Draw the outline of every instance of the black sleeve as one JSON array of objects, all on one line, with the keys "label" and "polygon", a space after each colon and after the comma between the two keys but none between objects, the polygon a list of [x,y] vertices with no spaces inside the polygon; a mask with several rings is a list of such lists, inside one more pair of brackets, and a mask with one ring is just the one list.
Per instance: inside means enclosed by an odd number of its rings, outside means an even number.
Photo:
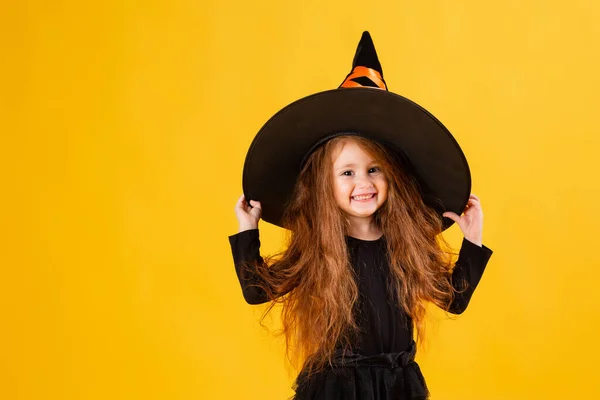
[{"label": "black sleeve", "polygon": [[451,277],[452,285],[457,291],[452,302],[449,307],[448,311],[454,314],[460,314],[466,310],[472,295],[482,276],[489,259],[493,253],[490,249],[483,245],[481,247],[471,242],[465,238],[463,238],[461,249]]},{"label": "black sleeve", "polygon": [[244,267],[249,263],[259,262],[259,265],[263,263],[263,259],[260,255],[260,246],[259,233],[258,229],[250,229],[228,237],[232,252],[235,268],[245,301],[249,304],[260,304],[269,301],[267,293],[257,285],[261,281],[256,274],[252,273],[252,269]]}]

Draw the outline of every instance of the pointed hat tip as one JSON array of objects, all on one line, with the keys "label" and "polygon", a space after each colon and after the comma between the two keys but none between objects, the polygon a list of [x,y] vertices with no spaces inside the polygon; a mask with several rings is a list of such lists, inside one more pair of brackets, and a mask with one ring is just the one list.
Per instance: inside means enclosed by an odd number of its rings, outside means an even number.
[{"label": "pointed hat tip", "polygon": [[378,59],[377,53],[369,31],[364,31],[358,46],[353,63],[353,68],[357,66],[363,66],[375,69],[383,75],[382,67]]},{"label": "pointed hat tip", "polygon": [[359,44],[359,46],[362,45],[362,46],[369,45],[369,47],[374,47],[373,41],[369,31],[364,31],[361,37]]}]

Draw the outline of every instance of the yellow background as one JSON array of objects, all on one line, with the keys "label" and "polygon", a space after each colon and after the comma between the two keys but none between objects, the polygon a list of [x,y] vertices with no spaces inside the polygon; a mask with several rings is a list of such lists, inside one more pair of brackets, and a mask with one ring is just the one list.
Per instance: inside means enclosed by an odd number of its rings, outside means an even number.
[{"label": "yellow background", "polygon": [[[596,204],[599,196],[600,4],[594,1],[302,1],[105,1],[4,1],[0,8],[1,239],[0,250],[0,399],[282,399],[292,394],[293,371],[286,370],[281,344],[257,325],[262,308],[245,305],[234,273],[227,237],[238,230],[232,207],[241,192],[241,172],[246,151],[257,129],[277,110],[302,96],[336,87],[348,72],[361,31],[371,30],[391,90],[415,100],[441,119],[460,142],[472,168],[473,191],[481,197],[485,215],[484,243],[495,251],[468,311],[453,321],[434,311],[427,344],[417,357],[435,399],[567,399],[600,397],[598,334],[599,216]],[[283,233],[265,223],[261,232],[265,253],[279,250]],[[460,232],[453,228],[447,236],[456,247],[460,242]]]}]

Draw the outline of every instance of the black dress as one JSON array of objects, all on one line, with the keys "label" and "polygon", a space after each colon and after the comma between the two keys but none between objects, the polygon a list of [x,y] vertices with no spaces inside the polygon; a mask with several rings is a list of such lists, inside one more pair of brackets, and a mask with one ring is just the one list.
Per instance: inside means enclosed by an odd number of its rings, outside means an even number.
[{"label": "black dress", "polygon": [[[414,359],[416,349],[413,337],[413,325],[411,319],[392,299],[387,288],[389,265],[386,260],[385,238],[369,241],[346,236],[352,266],[358,279],[359,297],[357,304],[360,334],[353,348],[354,353],[340,354],[334,361],[334,366],[308,378],[302,371],[298,376],[295,386],[297,400],[313,399],[343,400],[408,399],[425,399],[429,396],[425,381]],[[449,309],[451,313],[460,314],[465,310],[492,254],[491,250],[485,246],[478,246],[464,238],[452,277],[452,284],[462,291],[456,294]],[[268,301],[266,294],[254,284],[253,277],[246,272],[242,275],[244,264],[252,261],[261,260],[258,229],[252,229],[229,237],[237,274],[245,300],[250,304],[259,304]]]}]

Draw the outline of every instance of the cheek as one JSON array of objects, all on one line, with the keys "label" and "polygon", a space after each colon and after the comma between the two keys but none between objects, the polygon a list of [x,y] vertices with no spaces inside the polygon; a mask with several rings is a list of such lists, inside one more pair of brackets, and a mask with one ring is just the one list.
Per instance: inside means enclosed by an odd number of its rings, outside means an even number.
[{"label": "cheek", "polygon": [[333,186],[334,190],[334,195],[336,199],[341,200],[347,199],[349,197],[351,189],[349,184],[342,182],[336,181]]},{"label": "cheek", "polygon": [[388,185],[387,180],[383,179],[380,183],[379,188],[380,188],[380,192],[382,196],[383,199],[387,198],[388,192]]}]

